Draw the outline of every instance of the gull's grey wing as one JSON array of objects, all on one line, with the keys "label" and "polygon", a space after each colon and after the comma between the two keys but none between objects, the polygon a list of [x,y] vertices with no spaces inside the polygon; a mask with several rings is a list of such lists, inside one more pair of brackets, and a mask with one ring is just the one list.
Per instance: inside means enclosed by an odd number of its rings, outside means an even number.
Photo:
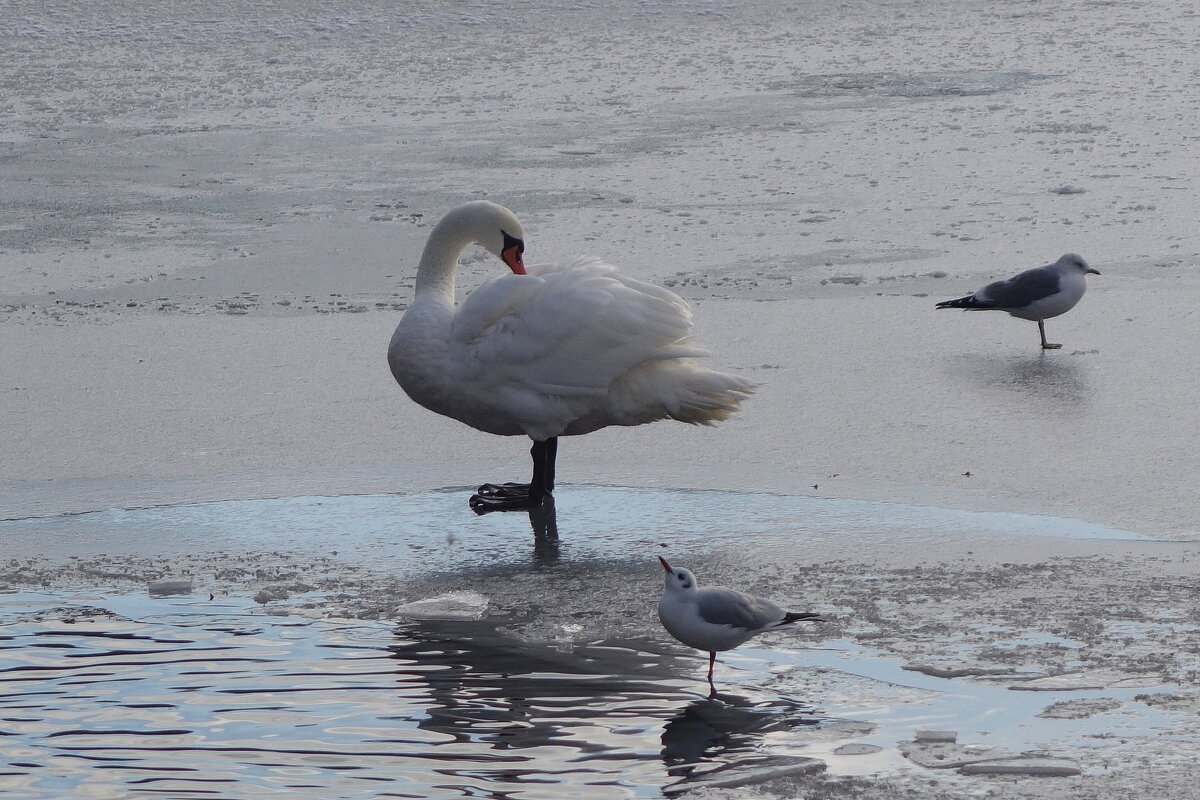
[{"label": "gull's grey wing", "polygon": [[782,621],[784,617],[783,609],[770,601],[754,597],[735,590],[722,588],[700,589],[698,596],[698,610],[702,619],[710,624],[725,625],[748,630],[756,630],[770,624]]},{"label": "gull's grey wing", "polygon": [[999,309],[1019,309],[1057,293],[1060,289],[1060,273],[1054,264],[1027,270],[1012,278],[988,284],[974,296],[976,300]]}]

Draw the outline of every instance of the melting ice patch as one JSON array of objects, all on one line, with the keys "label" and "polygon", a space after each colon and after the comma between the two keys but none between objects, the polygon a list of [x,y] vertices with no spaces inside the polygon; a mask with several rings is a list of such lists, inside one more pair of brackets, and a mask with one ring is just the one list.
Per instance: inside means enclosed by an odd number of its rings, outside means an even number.
[{"label": "melting ice patch", "polygon": [[990,95],[1014,90],[1029,83],[1052,80],[1055,76],[1021,70],[955,70],[951,71],[906,73],[892,72],[836,73],[803,76],[796,80],[775,82],[770,88],[781,90],[789,90],[803,97],[830,97],[866,95],[915,98],[975,96]]}]

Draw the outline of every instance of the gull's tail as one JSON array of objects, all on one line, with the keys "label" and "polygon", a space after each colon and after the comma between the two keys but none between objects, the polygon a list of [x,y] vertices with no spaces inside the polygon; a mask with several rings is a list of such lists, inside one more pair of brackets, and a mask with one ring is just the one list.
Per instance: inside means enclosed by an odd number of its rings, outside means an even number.
[{"label": "gull's tail", "polygon": [[816,613],[810,612],[785,612],[784,618],[780,624],[788,624],[800,621],[804,621],[825,622],[825,620]]},{"label": "gull's tail", "polygon": [[952,309],[977,310],[992,310],[998,307],[989,301],[983,301],[977,298],[976,294],[972,294],[961,298],[950,300],[940,302],[936,304],[936,308],[941,309],[945,308]]}]

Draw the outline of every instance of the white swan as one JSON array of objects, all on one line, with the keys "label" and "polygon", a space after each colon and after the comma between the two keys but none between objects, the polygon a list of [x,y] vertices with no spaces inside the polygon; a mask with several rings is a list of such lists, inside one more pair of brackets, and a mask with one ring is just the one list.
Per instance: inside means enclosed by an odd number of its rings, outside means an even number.
[{"label": "white swan", "polygon": [[[533,477],[529,484],[484,484],[470,500],[476,512],[535,507],[553,491],[557,436],[585,434],[612,425],[637,425],[668,418],[694,424],[712,424],[730,416],[755,388],[748,380],[702,367],[693,359],[705,353],[691,343],[691,311],[685,302],[673,292],[623,276],[612,266],[597,259],[579,259],[566,264],[524,268],[523,228],[511,210],[487,201],[475,201],[453,208],[432,230],[418,266],[414,298],[392,336],[388,352],[390,370],[404,391],[418,404],[483,431],[501,435],[527,435],[532,439]],[[461,252],[474,241],[502,259],[514,273],[490,279],[455,307],[455,274]]]}]

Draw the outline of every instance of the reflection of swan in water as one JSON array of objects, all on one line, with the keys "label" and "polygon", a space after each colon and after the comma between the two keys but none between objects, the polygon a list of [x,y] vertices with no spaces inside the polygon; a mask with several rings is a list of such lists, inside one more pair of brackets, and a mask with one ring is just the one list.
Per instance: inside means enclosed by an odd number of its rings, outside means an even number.
[{"label": "reflection of swan in water", "polygon": [[742,762],[730,762],[729,757],[743,755],[748,758],[757,752],[759,742],[766,734],[790,730],[799,726],[816,725],[821,721],[812,715],[812,707],[787,698],[777,698],[768,704],[755,704],[747,698],[722,694],[718,699],[697,700],[689,704],[667,723],[663,730],[661,755],[670,775],[682,779],[673,786],[683,790],[687,781],[712,778],[717,773]]},{"label": "reflection of swan in water", "polygon": [[559,563],[560,551],[554,495],[546,495],[539,504],[528,509],[530,524],[534,534],[533,562],[538,566],[551,566]]},{"label": "reflection of swan in water", "polygon": [[[607,646],[583,645],[561,647],[552,642],[524,641],[498,631],[499,625],[520,624],[520,620],[491,617],[475,621],[426,620],[407,625],[398,631],[399,641],[388,648],[397,665],[397,677],[421,712],[415,727],[447,735],[457,742],[480,742],[493,751],[513,751],[546,746],[565,747],[581,751],[576,758],[624,749],[624,744],[611,730],[624,725],[630,708],[649,708],[661,704],[671,688],[663,683],[671,674],[658,656],[617,643]],[[532,762],[538,755],[532,751],[526,755],[496,753],[490,772],[513,769],[502,764]],[[432,760],[458,760],[433,748],[428,757]],[[477,776],[489,771],[478,763],[463,765]],[[531,774],[540,771],[531,764],[524,771]]]}]

